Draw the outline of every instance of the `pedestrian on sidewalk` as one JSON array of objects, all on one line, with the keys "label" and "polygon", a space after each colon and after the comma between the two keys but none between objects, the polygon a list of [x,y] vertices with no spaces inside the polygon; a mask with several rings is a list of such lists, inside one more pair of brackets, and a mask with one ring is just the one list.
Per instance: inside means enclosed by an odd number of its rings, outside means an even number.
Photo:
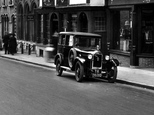
[{"label": "pedestrian on sidewalk", "polygon": [[9,50],[10,54],[14,55],[17,51],[16,52],[17,48],[17,42],[14,34],[12,33],[10,34],[9,43]]},{"label": "pedestrian on sidewalk", "polygon": [[8,45],[9,41],[9,36],[8,32],[5,32],[5,35],[3,37],[3,41],[4,45],[3,46],[5,51],[5,55],[6,54],[10,53],[8,51],[8,47],[9,43]]}]

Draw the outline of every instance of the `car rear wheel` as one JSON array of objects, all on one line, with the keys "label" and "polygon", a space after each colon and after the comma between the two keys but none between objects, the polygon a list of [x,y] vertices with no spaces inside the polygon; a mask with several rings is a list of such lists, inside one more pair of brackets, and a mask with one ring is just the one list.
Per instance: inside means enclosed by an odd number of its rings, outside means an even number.
[{"label": "car rear wheel", "polygon": [[77,62],[75,66],[75,77],[77,82],[81,82],[83,78],[84,74],[84,69],[80,62]]},{"label": "car rear wheel", "polygon": [[117,75],[117,67],[112,67],[112,68],[108,74],[108,82],[110,83],[114,83],[116,81]]},{"label": "car rear wheel", "polygon": [[60,59],[57,59],[56,64],[56,68],[57,76],[61,76],[63,71],[63,69],[59,66],[61,66],[61,62]]}]

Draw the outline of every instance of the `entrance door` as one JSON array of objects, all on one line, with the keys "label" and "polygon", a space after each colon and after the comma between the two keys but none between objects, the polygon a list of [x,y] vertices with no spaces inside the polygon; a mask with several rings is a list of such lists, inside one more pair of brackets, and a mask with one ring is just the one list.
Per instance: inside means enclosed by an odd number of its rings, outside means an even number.
[{"label": "entrance door", "polygon": [[85,13],[81,13],[80,16],[79,20],[80,18],[80,31],[83,32],[88,32],[88,22],[87,17]]}]

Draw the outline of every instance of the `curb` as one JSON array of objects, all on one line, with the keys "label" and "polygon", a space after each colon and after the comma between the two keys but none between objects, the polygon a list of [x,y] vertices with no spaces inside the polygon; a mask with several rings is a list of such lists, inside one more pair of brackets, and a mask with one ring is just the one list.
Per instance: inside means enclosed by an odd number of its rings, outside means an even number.
[{"label": "curb", "polygon": [[117,79],[116,82],[119,83],[133,86],[147,89],[154,90],[154,87],[152,86],[145,85],[137,83],[135,83],[123,80]]},{"label": "curb", "polygon": [[32,62],[19,59],[8,57],[4,56],[0,56],[0,57],[5,58],[12,60],[18,61],[31,64],[40,66],[50,68],[55,68],[55,67],[42,64]]},{"label": "curb", "polygon": [[[119,83],[123,84],[130,85],[138,87],[147,89],[154,90],[154,87],[152,86],[145,85],[137,83],[135,83],[124,80],[117,79],[116,82]],[[31,64],[36,65],[43,67],[51,68],[51,69],[55,68],[55,67],[42,64],[32,62],[19,59],[8,57],[0,55],[0,57],[5,58],[12,60],[18,61]]]}]

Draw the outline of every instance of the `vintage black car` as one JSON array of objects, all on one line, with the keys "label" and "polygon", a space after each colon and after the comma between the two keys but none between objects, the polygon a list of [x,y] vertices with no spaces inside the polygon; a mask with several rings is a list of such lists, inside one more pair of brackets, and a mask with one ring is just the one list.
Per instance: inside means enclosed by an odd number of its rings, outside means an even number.
[{"label": "vintage black car", "polygon": [[89,77],[96,78],[105,78],[109,81],[107,82],[115,82],[117,77],[117,67],[119,64],[118,60],[116,59],[110,59],[109,55],[103,55],[100,50],[101,46],[101,41],[102,39],[100,35],[96,34],[80,32],[60,32],[59,35],[57,51],[57,55],[56,53],[54,60],[54,64],[56,65],[56,71],[58,76],[61,76],[63,71],[69,70],[70,71],[75,71],[75,75],[76,81],[80,82],[82,81],[84,77],[91,78]]}]

